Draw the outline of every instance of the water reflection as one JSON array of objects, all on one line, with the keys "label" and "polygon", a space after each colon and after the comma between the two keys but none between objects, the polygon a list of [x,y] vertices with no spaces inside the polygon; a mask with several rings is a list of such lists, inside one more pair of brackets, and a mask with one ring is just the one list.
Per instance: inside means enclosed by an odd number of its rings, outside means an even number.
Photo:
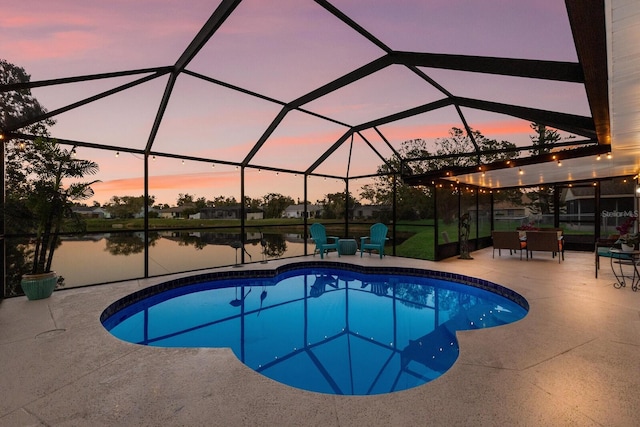
[{"label": "water reflection", "polygon": [[[527,313],[522,307],[498,295],[454,283],[420,277],[385,275],[371,275],[320,268],[303,270],[264,281],[253,279],[224,280],[172,290],[114,315],[103,323],[111,333],[124,340],[145,345],[169,347],[230,347],[243,363],[270,378],[295,387],[325,393],[356,395],[380,394],[412,388],[437,378],[452,366],[459,354],[455,331],[497,326],[519,320]],[[251,292],[256,286],[262,293]]]},{"label": "water reflection", "polygon": [[[117,256],[123,255],[124,256],[141,253],[144,251],[144,233],[140,232],[136,233],[120,233],[114,234],[94,235],[95,238],[101,236],[105,238],[105,250],[112,255]],[[151,232],[149,235],[149,246],[154,246],[160,237],[159,233]]]},{"label": "water reflection", "polygon": [[[52,268],[65,278],[65,288],[139,278],[144,276],[145,257],[144,232],[114,232],[89,234],[82,236],[63,236],[57,249]],[[239,232],[215,232],[199,230],[189,231],[149,231],[149,272],[151,276],[232,265],[236,262],[235,257],[235,249],[230,246],[231,242],[239,240]],[[312,252],[312,244],[304,241],[300,233],[287,233],[250,232],[245,236],[245,248],[250,255],[245,257],[245,262],[300,256]],[[28,264],[24,261],[32,251],[28,238],[6,238],[6,246],[7,265],[5,279],[5,296],[21,295],[20,276],[27,270]]]}]

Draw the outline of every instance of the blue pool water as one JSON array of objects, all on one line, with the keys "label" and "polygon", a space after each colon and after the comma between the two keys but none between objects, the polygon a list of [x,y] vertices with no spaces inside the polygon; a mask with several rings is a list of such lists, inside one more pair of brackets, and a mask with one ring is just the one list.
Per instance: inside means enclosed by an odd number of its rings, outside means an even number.
[{"label": "blue pool water", "polygon": [[378,269],[374,275],[363,268],[336,263],[327,268],[328,262],[311,266],[307,262],[302,268],[288,267],[281,271],[233,273],[193,278],[197,283],[189,284],[189,279],[181,279],[141,291],[113,304],[102,315],[103,324],[115,337],[137,344],[166,347],[229,347],[242,362],[263,375],[290,386],[317,392],[345,395],[367,395],[393,392],[418,386],[439,377],[453,365],[459,352],[455,331],[497,326],[517,321],[526,315],[528,306],[521,296],[496,284],[463,276],[425,270]]}]

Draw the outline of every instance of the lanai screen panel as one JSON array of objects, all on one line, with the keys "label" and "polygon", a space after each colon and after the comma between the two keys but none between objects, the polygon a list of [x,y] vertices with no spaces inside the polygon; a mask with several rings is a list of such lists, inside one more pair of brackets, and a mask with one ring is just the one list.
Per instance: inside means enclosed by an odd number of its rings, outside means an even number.
[{"label": "lanai screen panel", "polygon": [[73,0],[46,2],[35,0],[24,0],[17,2],[3,2],[2,15],[8,19],[2,23],[3,35],[0,39],[0,51],[6,59],[25,68],[32,75],[32,81],[89,74],[171,65],[181,54],[221,1],[196,0],[185,3],[157,0],[141,2],[80,2]]},{"label": "lanai screen panel", "polygon": [[171,206],[176,206],[180,194],[194,196],[193,200],[204,197],[208,200],[213,200],[220,195],[226,198],[235,198],[238,203],[240,202],[240,169],[235,166],[202,161],[188,160],[158,156],[150,158],[149,165],[149,194],[156,197],[156,204],[167,204]]},{"label": "lanai screen panel", "polygon": [[586,116],[590,116],[589,104],[583,84],[550,80],[468,72],[463,71],[436,69],[420,67],[423,71],[456,96],[546,110]]},{"label": "lanai screen panel", "polygon": [[[149,137],[167,79],[163,76],[127,89],[57,115],[53,117],[57,124],[50,129],[53,137],[87,142],[98,144],[143,150]],[[80,85],[85,94],[87,84],[72,83],[53,87],[46,90],[53,94],[63,87]],[[74,96],[76,91],[70,90],[69,96]],[[102,87],[105,82],[98,82],[98,86]],[[47,109],[54,111],[45,104]]]},{"label": "lanai screen panel", "polygon": [[99,164],[99,172],[95,175],[87,176],[80,182],[100,181],[90,185],[94,192],[94,196],[86,201],[87,206],[91,206],[96,202],[103,206],[111,202],[114,196],[131,196],[136,197],[144,195],[143,159],[141,155],[123,152],[116,152],[108,150],[95,149],[78,146],[76,150],[76,158],[81,159],[89,159]]},{"label": "lanai screen panel", "polygon": [[294,110],[289,112],[249,163],[256,166],[268,166],[300,171],[304,171],[308,168],[334,144],[348,129],[345,127],[315,116]]},{"label": "lanai screen panel", "polygon": [[[291,197],[294,203],[301,203],[304,199],[304,175],[299,173],[292,173],[261,169],[247,168],[245,171],[245,196],[254,199],[259,199],[266,203],[270,200],[264,197],[274,194],[279,194],[286,197]],[[269,217],[270,212],[265,212],[265,218]]]},{"label": "lanai screen panel", "polygon": [[[131,84],[138,80],[152,75],[152,72],[143,73],[126,76],[105,78],[93,80],[37,87],[31,89],[32,94],[49,112],[100,94],[124,85]],[[162,85],[166,84],[166,78],[159,77]]]},{"label": "lanai screen panel", "polygon": [[375,174],[378,167],[384,162],[376,153],[358,134],[353,135],[353,144],[351,136],[313,172],[321,174],[337,175],[344,177],[349,177]]},{"label": "lanai screen panel", "polygon": [[[462,108],[463,113],[471,125],[476,129],[481,131],[485,137],[495,139],[499,141],[504,140],[514,143],[517,147],[529,146],[533,144],[533,139],[537,140],[538,136],[531,126],[532,122],[506,115],[468,108]],[[556,132],[560,139],[556,142],[561,144],[584,141],[588,139],[583,136],[549,126],[546,126],[547,132]],[[570,147],[564,147],[565,150]]]},{"label": "lanai screen panel", "polygon": [[385,68],[352,83],[303,106],[314,112],[332,117],[352,125],[358,125],[444,98],[443,94],[404,66],[394,65]]},{"label": "lanai screen panel", "polygon": [[280,110],[280,105],[194,77],[183,74],[178,78],[154,143],[152,147],[152,151],[193,156],[209,159],[238,162],[242,161]]},{"label": "lanai screen panel", "polygon": [[382,125],[378,127],[380,131],[396,150],[400,150],[403,142],[418,139],[424,139],[427,143],[427,149],[430,153],[434,153],[437,148],[434,142],[437,138],[445,138],[449,136],[449,132],[453,126],[464,130],[464,125],[460,118],[459,114],[453,106],[444,107]]},{"label": "lanai screen panel", "polygon": [[289,102],[361,66],[382,55],[381,50],[368,42],[364,38],[312,1],[278,1],[244,0],[210,40],[188,68],[208,76],[284,102]]},{"label": "lanai screen panel", "polygon": [[364,3],[347,0],[333,0],[333,4],[394,50],[471,55],[573,61],[577,59],[564,1],[558,0],[515,1],[511,2],[487,0],[472,1],[458,0],[440,0],[430,1],[416,0],[402,1],[401,6],[394,0],[384,0]]}]

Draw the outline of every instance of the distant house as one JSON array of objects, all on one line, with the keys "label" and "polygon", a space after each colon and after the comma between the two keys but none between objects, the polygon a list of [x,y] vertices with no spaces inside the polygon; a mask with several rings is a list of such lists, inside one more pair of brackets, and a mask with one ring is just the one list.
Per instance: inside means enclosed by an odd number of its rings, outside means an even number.
[{"label": "distant house", "polygon": [[[189,216],[190,219],[240,219],[241,215],[241,207],[239,203],[238,205],[215,207],[209,207],[201,209],[198,213]],[[245,211],[245,220],[264,219],[264,214],[261,208],[247,208]]]},{"label": "distant house", "polygon": [[107,218],[107,219],[111,217],[109,213],[100,207],[74,206],[71,211],[83,217],[90,218]]},{"label": "distant house", "polygon": [[98,218],[110,219],[111,218],[111,214],[102,208],[100,207],[94,207],[92,210],[94,214]]},{"label": "distant house", "polygon": [[387,215],[391,215],[390,214],[392,210],[391,206],[387,205],[357,205],[354,209],[353,214],[354,218],[363,219],[382,218]]},{"label": "distant house", "polygon": [[[296,205],[291,205],[286,208],[283,215],[284,218],[304,218],[305,206],[304,204],[294,204]],[[322,205],[311,204],[307,204],[307,214],[309,218],[313,218],[321,216],[323,209]]]},{"label": "distant house", "polygon": [[[133,215],[134,218],[144,218],[145,212],[144,206],[143,208],[141,208],[139,212]],[[153,207],[149,208],[149,212],[150,214],[154,213],[158,213],[158,217],[159,215],[160,209],[152,208]]]},{"label": "distant house", "polygon": [[179,207],[174,207],[157,210],[159,219],[160,218],[169,219],[181,218],[186,208],[186,207],[181,206]]},{"label": "distant house", "polygon": [[497,219],[504,219],[508,220],[521,219],[526,219],[531,215],[531,211],[530,207],[508,201],[500,201],[494,203],[494,217]]},{"label": "distant house", "polygon": [[614,182],[600,186],[600,213],[603,218],[596,218],[595,194],[596,190],[593,186],[585,187],[572,187],[564,189],[561,195],[561,202],[565,202],[566,210],[565,220],[581,222],[599,220],[604,220],[613,226],[630,216],[637,216],[638,212],[635,207],[635,200],[634,195],[635,185],[632,181],[625,183],[618,183]]}]

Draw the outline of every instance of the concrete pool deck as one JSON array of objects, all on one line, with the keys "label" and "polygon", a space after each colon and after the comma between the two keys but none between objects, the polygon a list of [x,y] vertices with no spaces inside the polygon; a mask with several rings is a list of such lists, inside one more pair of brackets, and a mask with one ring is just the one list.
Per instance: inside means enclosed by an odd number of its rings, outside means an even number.
[{"label": "concrete pool deck", "polygon": [[[530,303],[530,313],[520,322],[499,327],[458,333],[460,357],[447,373],[424,386],[392,394],[372,396],[335,396],[302,391],[269,380],[240,363],[229,349],[168,349],[139,346],[120,341],[109,334],[99,322],[99,315],[110,303],[134,291],[181,275],[59,291],[47,300],[28,301],[23,297],[0,302],[0,426],[129,426],[133,425],[192,426],[345,426],[410,425],[637,426],[640,417],[640,295],[629,288],[615,289],[608,260],[602,263],[598,280],[594,278],[594,253],[567,252],[565,261],[560,264],[547,253],[535,253],[534,260],[520,260],[518,255],[492,258],[492,247],[471,253],[473,260],[448,259],[437,263],[388,256],[381,260],[376,256],[342,256],[339,261],[363,264],[414,267],[454,272],[493,281],[521,293]],[[319,256],[247,265],[244,269],[273,268],[277,263],[319,260]],[[335,253],[324,260],[337,261]]]}]

